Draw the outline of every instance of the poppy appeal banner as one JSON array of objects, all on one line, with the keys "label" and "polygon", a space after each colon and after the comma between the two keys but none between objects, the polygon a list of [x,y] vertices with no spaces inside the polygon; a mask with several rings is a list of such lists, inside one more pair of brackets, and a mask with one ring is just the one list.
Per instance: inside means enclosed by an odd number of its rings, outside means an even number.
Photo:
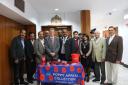
[{"label": "poppy appeal banner", "polygon": [[80,63],[78,64],[62,65],[49,65],[51,66],[45,65],[38,65],[36,72],[34,76],[34,78],[41,81],[41,82],[48,83],[54,83],[69,84],[77,84],[84,85],[84,79],[85,75],[84,70],[81,64]]}]

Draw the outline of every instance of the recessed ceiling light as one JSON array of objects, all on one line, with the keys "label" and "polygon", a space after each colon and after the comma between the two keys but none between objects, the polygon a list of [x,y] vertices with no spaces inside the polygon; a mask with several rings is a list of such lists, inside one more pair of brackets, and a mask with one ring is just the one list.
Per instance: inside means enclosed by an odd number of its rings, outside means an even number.
[{"label": "recessed ceiling light", "polygon": [[54,10],[54,11],[58,11],[60,9],[57,8],[55,9]]},{"label": "recessed ceiling light", "polygon": [[111,10],[114,12],[118,10],[115,8]]}]

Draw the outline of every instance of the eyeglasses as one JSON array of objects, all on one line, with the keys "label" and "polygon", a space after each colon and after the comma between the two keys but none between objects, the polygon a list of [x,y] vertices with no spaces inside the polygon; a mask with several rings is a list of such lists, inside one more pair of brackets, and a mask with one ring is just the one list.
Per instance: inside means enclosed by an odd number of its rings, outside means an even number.
[{"label": "eyeglasses", "polygon": [[107,30],[110,31],[115,31],[113,30]]}]

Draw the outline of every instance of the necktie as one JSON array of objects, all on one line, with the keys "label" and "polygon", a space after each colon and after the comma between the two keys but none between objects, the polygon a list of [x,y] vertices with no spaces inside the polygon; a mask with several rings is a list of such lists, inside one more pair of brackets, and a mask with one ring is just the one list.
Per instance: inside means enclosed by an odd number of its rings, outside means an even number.
[{"label": "necktie", "polygon": [[52,42],[52,45],[54,45],[54,38],[51,38]]}]

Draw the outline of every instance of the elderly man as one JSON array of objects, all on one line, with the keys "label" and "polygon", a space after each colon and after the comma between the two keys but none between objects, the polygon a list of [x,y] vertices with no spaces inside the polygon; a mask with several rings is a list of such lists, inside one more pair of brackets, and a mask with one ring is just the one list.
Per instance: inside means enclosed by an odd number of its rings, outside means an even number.
[{"label": "elderly man", "polygon": [[[97,31],[95,33],[95,38],[93,42],[92,41],[93,47],[92,58],[95,64],[95,68],[94,66],[95,72],[95,79],[92,81],[94,82],[102,80],[101,81],[100,84],[104,84],[105,78],[106,80],[105,71],[105,62],[106,48],[106,44],[105,39],[104,39],[100,37],[100,33],[101,32]],[[100,71],[101,69],[101,73],[100,75]],[[101,76],[101,79],[100,78]]]}]

